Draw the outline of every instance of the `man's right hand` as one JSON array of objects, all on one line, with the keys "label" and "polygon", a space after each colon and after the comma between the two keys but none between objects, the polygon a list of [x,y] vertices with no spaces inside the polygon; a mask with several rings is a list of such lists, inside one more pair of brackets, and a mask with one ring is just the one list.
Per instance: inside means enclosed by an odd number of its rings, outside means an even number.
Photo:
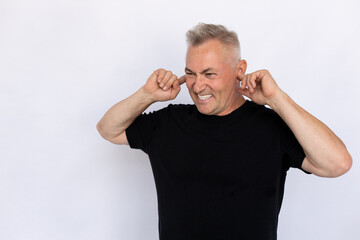
[{"label": "man's right hand", "polygon": [[176,75],[171,72],[164,69],[159,69],[154,72],[148,79],[146,83],[143,87],[146,93],[150,94],[151,98],[152,98],[153,102],[162,101],[166,101],[175,99],[181,89],[179,86],[185,82],[185,75],[178,79]]},{"label": "man's right hand", "polygon": [[129,97],[119,102],[110,108],[99,122],[97,128],[102,137],[111,142],[117,144],[129,144],[126,136],[125,131],[141,113],[153,103],[159,101],[165,101],[175,99],[180,91],[180,85],[185,82],[185,75],[179,79],[171,71],[167,71],[163,69],[158,69],[150,76],[145,85]]}]

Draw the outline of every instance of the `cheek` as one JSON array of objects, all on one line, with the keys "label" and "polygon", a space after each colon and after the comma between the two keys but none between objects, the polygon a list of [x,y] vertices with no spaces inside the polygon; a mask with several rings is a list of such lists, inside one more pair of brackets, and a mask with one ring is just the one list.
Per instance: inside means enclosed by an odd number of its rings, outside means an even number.
[{"label": "cheek", "polygon": [[189,90],[191,89],[193,84],[194,84],[194,81],[189,78],[186,78],[186,85]]},{"label": "cheek", "polygon": [[221,84],[221,81],[220,81],[217,79],[214,80],[208,84],[208,89],[209,87],[212,91],[216,92],[220,92],[224,89],[223,88]]},{"label": "cheek", "polygon": [[227,92],[231,91],[234,87],[234,81],[230,78],[226,78],[224,79],[219,80],[221,81],[216,82],[216,85],[215,83],[214,88],[218,89],[219,91],[223,91]]}]

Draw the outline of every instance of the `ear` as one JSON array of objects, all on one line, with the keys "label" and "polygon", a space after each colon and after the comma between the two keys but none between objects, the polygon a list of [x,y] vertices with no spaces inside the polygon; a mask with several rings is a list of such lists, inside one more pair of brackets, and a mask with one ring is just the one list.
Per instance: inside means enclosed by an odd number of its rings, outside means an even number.
[{"label": "ear", "polygon": [[239,61],[237,65],[237,71],[240,71],[240,73],[245,74],[247,68],[247,64],[246,60],[243,59]]},{"label": "ear", "polygon": [[[247,63],[246,60],[243,59],[239,61],[236,67],[237,76],[241,75],[245,75],[247,67]],[[240,81],[239,77],[238,80],[239,81]]]}]

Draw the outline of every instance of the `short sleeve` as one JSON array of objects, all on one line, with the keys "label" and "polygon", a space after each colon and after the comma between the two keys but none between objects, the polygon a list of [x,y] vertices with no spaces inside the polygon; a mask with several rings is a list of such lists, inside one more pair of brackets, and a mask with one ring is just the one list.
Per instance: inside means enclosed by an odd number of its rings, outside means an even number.
[{"label": "short sleeve", "polygon": [[148,154],[148,147],[153,137],[157,130],[161,125],[162,119],[163,121],[163,116],[165,109],[160,110],[149,113],[144,113],[138,116],[135,120],[126,130],[126,136],[130,147],[134,149],[140,149],[144,151],[144,152]]}]

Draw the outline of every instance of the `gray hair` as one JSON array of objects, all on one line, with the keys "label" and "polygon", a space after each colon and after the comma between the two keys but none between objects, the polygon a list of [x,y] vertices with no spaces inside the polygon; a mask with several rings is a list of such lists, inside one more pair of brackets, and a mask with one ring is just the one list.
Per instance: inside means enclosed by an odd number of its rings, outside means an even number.
[{"label": "gray hair", "polygon": [[232,47],[238,56],[240,61],[240,45],[237,34],[233,31],[229,31],[227,28],[222,25],[207,24],[205,23],[200,23],[186,33],[186,39],[189,46],[197,46],[209,40],[215,39],[220,41],[224,45]]}]

